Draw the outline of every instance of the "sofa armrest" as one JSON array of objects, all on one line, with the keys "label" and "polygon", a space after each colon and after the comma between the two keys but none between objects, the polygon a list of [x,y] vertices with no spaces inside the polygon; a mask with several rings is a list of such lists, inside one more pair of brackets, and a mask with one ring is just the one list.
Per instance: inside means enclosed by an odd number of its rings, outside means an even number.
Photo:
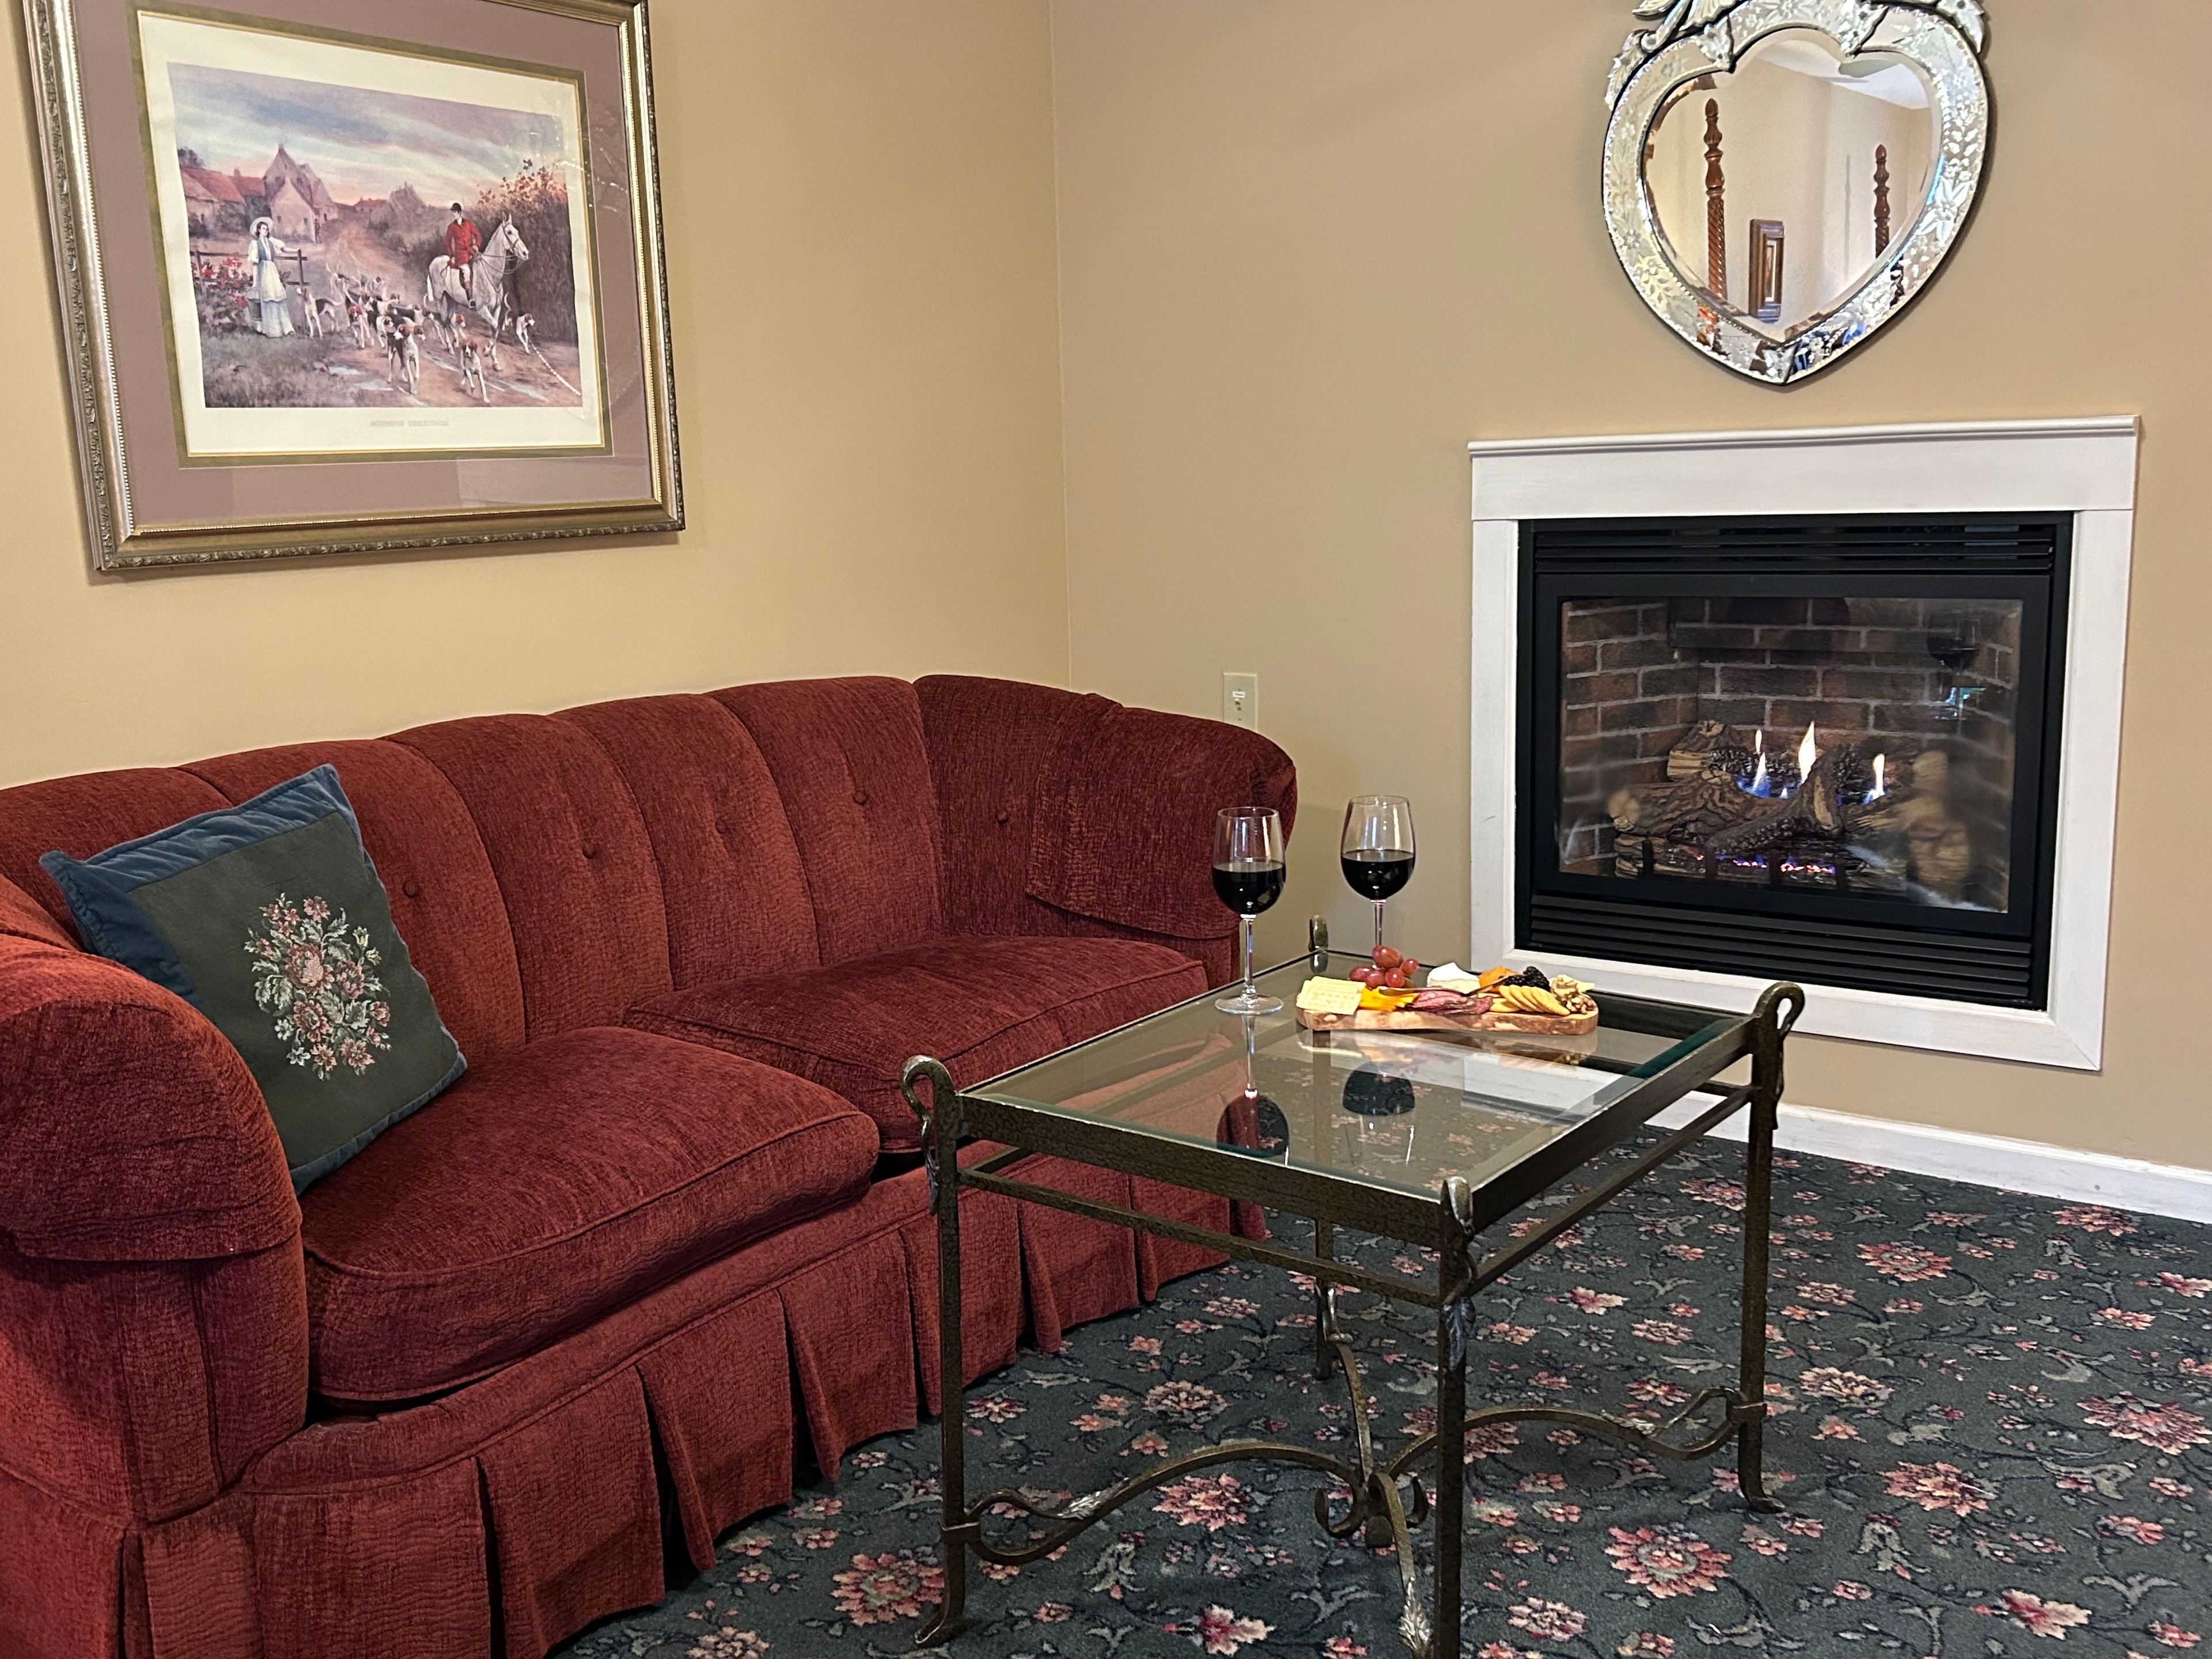
[{"label": "sofa armrest", "polygon": [[115,963],[24,931],[0,928],[0,1231],[22,1255],[76,1261],[145,1261],[217,1258],[264,1249],[297,1235],[300,1218],[281,1144],[250,1073],[230,1043],[185,1001]]},{"label": "sofa armrest", "polygon": [[75,949],[18,890],[0,879],[0,1331],[1,1468],[82,1508],[122,1522],[161,1520],[210,1501],[256,1456],[305,1421],[308,1368],[306,1292],[297,1207],[281,1145],[250,1073],[233,1048],[186,1003],[118,965]]},{"label": "sofa armrest", "polygon": [[1237,923],[1212,892],[1210,840],[1217,811],[1236,804],[1275,806],[1289,832],[1296,817],[1296,769],[1282,749],[1255,733],[1219,722],[1123,706],[1105,698],[1014,682],[940,675],[917,682],[943,833],[947,921],[963,933],[1036,932],[1035,907],[1142,936],[1204,945],[1229,939]]}]

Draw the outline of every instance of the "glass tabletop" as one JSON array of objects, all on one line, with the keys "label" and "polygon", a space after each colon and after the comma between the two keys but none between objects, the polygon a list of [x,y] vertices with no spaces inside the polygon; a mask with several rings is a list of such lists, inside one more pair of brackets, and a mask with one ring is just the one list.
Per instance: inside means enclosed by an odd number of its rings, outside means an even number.
[{"label": "glass tabletop", "polygon": [[[1557,1036],[1504,1032],[1316,1031],[1300,1025],[1294,1007],[1300,988],[1314,973],[1311,957],[1304,956],[1258,976],[1262,991],[1283,1000],[1281,1013],[1242,1017],[1218,1012],[1212,992],[965,1091],[1048,1114],[1099,1121],[1174,1142],[1224,1148],[1357,1183],[1428,1197],[1455,1175],[1479,1188],[1571,1133],[1665,1068],[1743,1027],[1747,1017],[1619,996],[1594,987],[1601,1022],[1589,1036]],[[1337,953],[1329,963],[1330,976],[1341,976],[1364,958]]]}]

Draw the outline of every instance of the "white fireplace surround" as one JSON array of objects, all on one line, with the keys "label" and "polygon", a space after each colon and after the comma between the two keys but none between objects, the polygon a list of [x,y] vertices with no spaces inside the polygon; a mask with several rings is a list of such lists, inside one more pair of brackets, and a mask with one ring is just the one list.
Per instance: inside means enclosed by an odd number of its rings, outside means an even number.
[{"label": "white fireplace surround", "polygon": [[[1831,514],[2066,513],[2073,517],[2048,1007],[2011,1009],[1813,984],[1799,1030],[1820,1035],[2094,1071],[2100,1064],[2138,428],[2132,416],[2040,421],[1489,441],[1473,443],[1472,933],[1476,960],[1523,958],[1530,953],[1514,935],[1516,723],[1497,720],[1497,710],[1518,707],[1519,530],[1524,519]],[[1735,975],[1547,954],[1545,963],[1627,993],[1747,1010],[1764,981]]]}]

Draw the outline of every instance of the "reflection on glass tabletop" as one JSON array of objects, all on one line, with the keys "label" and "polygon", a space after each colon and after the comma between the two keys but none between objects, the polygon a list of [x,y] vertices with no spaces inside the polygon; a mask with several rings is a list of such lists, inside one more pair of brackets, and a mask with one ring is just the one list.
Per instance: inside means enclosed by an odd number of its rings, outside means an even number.
[{"label": "reflection on glass tabletop", "polygon": [[[1741,1026],[1746,1017],[1594,993],[1601,1007],[1598,1029],[1581,1037],[1493,1032],[1314,1031],[1301,1026],[1293,1010],[1300,987],[1314,972],[1307,956],[1259,975],[1261,990],[1283,1000],[1281,1013],[1245,1018],[1217,1012],[1210,993],[966,1091],[1060,1115],[1100,1121],[1170,1140],[1221,1146],[1343,1179],[1426,1196],[1455,1175],[1478,1186],[1589,1121],[1657,1072]],[[1340,977],[1364,958],[1337,953],[1328,972]]]}]

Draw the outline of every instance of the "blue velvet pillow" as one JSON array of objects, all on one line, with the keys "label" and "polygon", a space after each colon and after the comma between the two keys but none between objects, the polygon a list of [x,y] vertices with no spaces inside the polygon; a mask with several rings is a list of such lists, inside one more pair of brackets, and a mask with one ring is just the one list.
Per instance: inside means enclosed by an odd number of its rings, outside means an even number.
[{"label": "blue velvet pillow", "polygon": [[234,806],[210,811],[80,860],[51,851],[40,860],[64,895],[86,945],[191,1001],[234,1044],[258,1080],[286,1152],[296,1192],[340,1166],[379,1133],[453,1085],[465,1064],[392,920],[386,894],[362,843],[357,821],[332,767],[323,766]]}]

